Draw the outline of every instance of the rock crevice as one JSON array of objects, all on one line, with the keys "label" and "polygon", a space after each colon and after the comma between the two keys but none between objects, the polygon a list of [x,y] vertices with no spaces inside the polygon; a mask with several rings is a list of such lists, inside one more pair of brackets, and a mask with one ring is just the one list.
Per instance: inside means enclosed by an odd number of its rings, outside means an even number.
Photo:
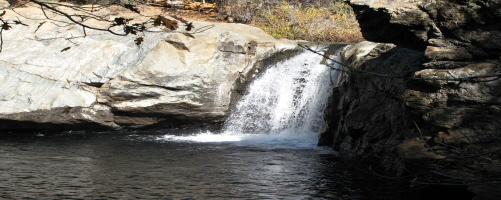
[{"label": "rock crevice", "polygon": [[501,177],[499,163],[501,144],[500,136],[501,122],[501,67],[500,54],[501,44],[500,19],[501,2],[493,0],[474,0],[436,1],[420,0],[398,1],[376,0],[350,0],[353,7],[365,38],[370,41],[353,45],[342,53],[343,61],[351,67],[392,76],[387,77],[350,73],[342,75],[339,87],[335,89],[329,112],[331,117],[328,131],[321,136],[320,145],[330,145],[345,155],[377,160],[380,165],[399,174],[404,173],[426,174],[426,179],[440,181],[440,178],[458,182],[468,185],[470,191],[477,193],[476,199],[495,199],[499,197],[499,183],[491,182],[484,177]]}]

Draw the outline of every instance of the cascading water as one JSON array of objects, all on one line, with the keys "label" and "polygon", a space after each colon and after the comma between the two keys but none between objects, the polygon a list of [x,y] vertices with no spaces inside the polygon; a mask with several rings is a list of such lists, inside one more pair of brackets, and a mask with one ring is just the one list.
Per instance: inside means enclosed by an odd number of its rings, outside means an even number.
[{"label": "cascading water", "polygon": [[[175,140],[188,140],[200,142],[213,142],[250,140],[255,141],[257,137],[261,140],[291,142],[286,140],[301,138],[309,138],[308,146],[315,145],[318,134],[325,130],[324,110],[330,93],[337,83],[338,71],[332,69],[340,66],[312,52],[304,50],[300,54],[271,66],[250,84],[247,92],[238,103],[225,123],[221,134],[203,133],[187,136],[177,136],[167,135],[162,139]],[[338,51],[342,49],[344,45],[318,45],[312,49],[319,52],[334,51],[332,59],[338,59]]]},{"label": "cascading water", "polygon": [[[405,200],[416,194],[430,193],[427,191],[404,193],[408,188],[399,182],[392,182],[354,168],[351,164],[339,160],[337,153],[329,147],[316,147],[318,133],[325,128],[323,114],[329,94],[336,83],[337,73],[322,63],[325,59],[310,52],[305,52],[268,68],[254,80],[241,100],[237,104],[221,133],[201,132],[197,129],[170,129],[146,131],[129,131],[106,133],[81,133],[42,135],[36,133],[32,136],[0,137],[0,169],[9,173],[0,173],[0,199],[36,199],[42,196],[48,199],[255,199],[386,199]],[[317,52],[335,48],[331,47],[316,47]]]},{"label": "cascading water", "polygon": [[[224,134],[234,135],[243,134],[251,134],[290,135],[306,134],[306,135],[318,133],[325,129],[324,112],[327,103],[328,97],[334,86],[334,82],[337,78],[337,71],[331,69],[331,67],[338,68],[337,64],[325,62],[324,58],[309,51],[306,51],[298,55],[282,62],[270,68],[250,85],[248,93],[239,101],[235,109],[225,123]],[[325,51],[327,47],[317,47],[315,50],[320,52]]]}]

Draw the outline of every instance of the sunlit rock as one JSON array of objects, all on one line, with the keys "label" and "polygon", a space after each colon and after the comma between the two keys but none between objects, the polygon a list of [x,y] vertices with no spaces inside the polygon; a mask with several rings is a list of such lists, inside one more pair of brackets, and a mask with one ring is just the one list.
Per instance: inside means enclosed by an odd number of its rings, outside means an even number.
[{"label": "sunlit rock", "polygon": [[[24,24],[12,25],[12,29],[3,31],[3,49],[0,55],[0,84],[3,89],[0,92],[0,118],[9,122],[2,124],[1,129],[37,129],[37,126],[9,126],[10,121],[19,121],[52,124],[51,128],[63,128],[57,124],[91,124],[97,127],[116,127],[120,125],[141,126],[161,123],[198,122],[220,122],[227,114],[232,101],[231,96],[234,91],[234,86],[242,76],[252,76],[256,71],[258,62],[276,52],[297,47],[295,42],[275,39],[257,28],[240,24],[231,24],[200,22],[194,21],[193,25],[200,30],[186,35],[184,30],[173,31],[155,27],[150,28],[155,32],[146,32],[135,35],[119,36],[103,31],[93,30],[46,19],[43,12],[37,7],[16,8],[17,14],[7,9],[3,20],[20,20]],[[139,21],[148,21],[149,18],[120,7],[112,7],[96,12],[112,19],[116,16],[122,16]],[[89,26],[106,27],[103,22],[91,19],[85,22]],[[47,13],[51,19],[67,21],[63,16]],[[138,44],[138,38],[143,40]]]}]

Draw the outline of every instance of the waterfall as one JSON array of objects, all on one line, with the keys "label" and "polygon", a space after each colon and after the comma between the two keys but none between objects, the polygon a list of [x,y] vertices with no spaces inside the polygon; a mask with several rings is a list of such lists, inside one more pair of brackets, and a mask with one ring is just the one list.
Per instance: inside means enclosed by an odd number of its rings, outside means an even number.
[{"label": "waterfall", "polygon": [[[340,67],[335,63],[307,50],[303,50],[300,54],[278,63],[274,66],[270,66],[249,85],[248,89],[232,111],[220,134],[202,133],[195,135],[185,136],[185,140],[213,142],[218,141],[236,141],[255,136],[283,136],[287,138],[298,136],[306,136],[315,138],[326,129],[326,123],[324,119],[324,111],[330,94],[337,83],[338,71],[331,69]],[[332,59],[339,59],[339,51],[346,45],[316,45],[313,49],[319,52],[333,52]],[[176,136],[166,136],[172,139]]]},{"label": "waterfall", "polygon": [[[338,71],[332,70],[331,67],[338,68],[337,64],[333,63],[314,53],[306,50],[296,56],[270,67],[258,78],[250,85],[248,91],[237,104],[224,126],[224,134],[236,135],[241,134],[263,134],[282,135],[317,134],[325,130],[326,126],[324,118],[324,112],[328,98],[333,88],[337,82]],[[314,50],[321,52],[326,51],[329,46],[317,46]]]}]

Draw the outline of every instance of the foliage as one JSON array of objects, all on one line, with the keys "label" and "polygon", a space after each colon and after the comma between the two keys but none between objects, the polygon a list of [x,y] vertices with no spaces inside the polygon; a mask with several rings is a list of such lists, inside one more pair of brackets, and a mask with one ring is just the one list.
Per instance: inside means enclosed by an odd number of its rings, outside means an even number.
[{"label": "foliage", "polygon": [[282,3],[269,9],[264,9],[257,16],[255,20],[255,25],[261,28],[270,34],[277,38],[282,38],[306,40],[314,42],[340,42],[353,43],[363,41],[360,29],[350,6],[343,2],[339,2],[331,3],[327,6],[315,7],[317,6],[304,6],[300,3],[295,5],[282,0]]}]

